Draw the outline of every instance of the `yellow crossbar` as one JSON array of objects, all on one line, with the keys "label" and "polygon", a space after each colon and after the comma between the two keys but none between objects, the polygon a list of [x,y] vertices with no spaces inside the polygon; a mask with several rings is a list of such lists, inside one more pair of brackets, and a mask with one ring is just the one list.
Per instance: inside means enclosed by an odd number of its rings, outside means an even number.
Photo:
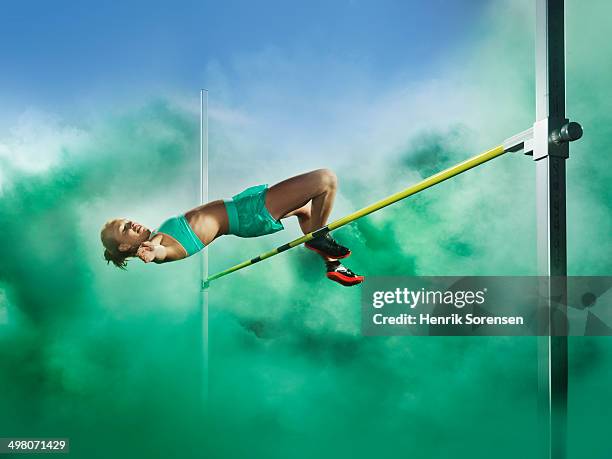
[{"label": "yellow crossbar", "polygon": [[348,215],[332,222],[324,227],[300,237],[284,245],[208,277],[203,283],[202,287],[207,288],[211,281],[215,280],[263,260],[300,245],[328,232],[335,230],[347,224],[433,186],[502,155],[508,150],[501,145],[471,158],[425,179],[418,183]]}]

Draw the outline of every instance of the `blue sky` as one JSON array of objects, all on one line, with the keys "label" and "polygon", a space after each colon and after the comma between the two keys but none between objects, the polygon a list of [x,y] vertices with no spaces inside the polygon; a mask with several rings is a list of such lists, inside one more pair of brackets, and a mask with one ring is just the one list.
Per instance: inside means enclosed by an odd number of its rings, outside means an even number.
[{"label": "blue sky", "polygon": [[207,71],[211,64],[223,68],[226,81],[236,96],[240,98],[241,86],[248,78],[233,67],[234,61],[269,50],[284,56],[294,56],[293,64],[298,69],[306,62],[302,75],[304,88],[316,84],[336,86],[342,82],[325,79],[329,62],[343,63],[383,85],[394,79],[406,77],[415,79],[426,75],[429,67],[444,55],[445,49],[454,47],[471,34],[487,0],[453,1],[369,1],[249,2],[233,0],[221,2],[95,2],[73,1],[51,2],[27,1],[4,2],[0,19],[0,97],[3,101],[3,119],[32,106],[66,114],[82,104],[107,104],[174,91],[191,91],[203,86],[214,87]]}]

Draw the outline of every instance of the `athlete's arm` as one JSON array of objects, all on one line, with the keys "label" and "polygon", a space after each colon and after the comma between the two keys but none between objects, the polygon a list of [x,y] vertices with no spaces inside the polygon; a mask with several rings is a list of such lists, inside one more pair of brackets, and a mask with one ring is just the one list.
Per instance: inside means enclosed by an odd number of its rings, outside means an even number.
[{"label": "athlete's arm", "polygon": [[161,263],[179,260],[186,256],[174,246],[165,246],[160,243],[163,236],[161,234],[155,236],[152,240],[143,242],[137,251],[137,255],[143,262],[148,263],[150,262]]}]

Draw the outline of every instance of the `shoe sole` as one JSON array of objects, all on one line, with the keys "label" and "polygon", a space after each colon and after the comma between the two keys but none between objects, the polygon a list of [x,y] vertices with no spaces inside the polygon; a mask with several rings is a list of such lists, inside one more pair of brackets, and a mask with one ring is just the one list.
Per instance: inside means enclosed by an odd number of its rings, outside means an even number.
[{"label": "shoe sole", "polygon": [[304,246],[308,249],[315,252],[320,255],[324,257],[332,258],[337,260],[346,258],[351,255],[351,251],[349,250],[350,251],[346,254],[341,256],[335,256],[321,251],[313,247],[309,246],[305,244]]},{"label": "shoe sole", "polygon": [[352,286],[357,285],[363,282],[365,276],[348,277],[336,272],[327,272],[327,278],[340,284],[346,286]]}]

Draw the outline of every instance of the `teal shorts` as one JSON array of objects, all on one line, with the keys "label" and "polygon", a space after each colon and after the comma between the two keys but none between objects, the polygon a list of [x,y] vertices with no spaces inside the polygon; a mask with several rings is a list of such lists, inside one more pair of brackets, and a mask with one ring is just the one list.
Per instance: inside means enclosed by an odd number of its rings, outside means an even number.
[{"label": "teal shorts", "polygon": [[243,238],[256,237],[273,233],[284,229],[283,225],[280,221],[273,218],[265,206],[265,199],[268,188],[266,184],[251,187],[236,195],[230,200],[224,200],[228,216],[229,224],[229,233]]}]

